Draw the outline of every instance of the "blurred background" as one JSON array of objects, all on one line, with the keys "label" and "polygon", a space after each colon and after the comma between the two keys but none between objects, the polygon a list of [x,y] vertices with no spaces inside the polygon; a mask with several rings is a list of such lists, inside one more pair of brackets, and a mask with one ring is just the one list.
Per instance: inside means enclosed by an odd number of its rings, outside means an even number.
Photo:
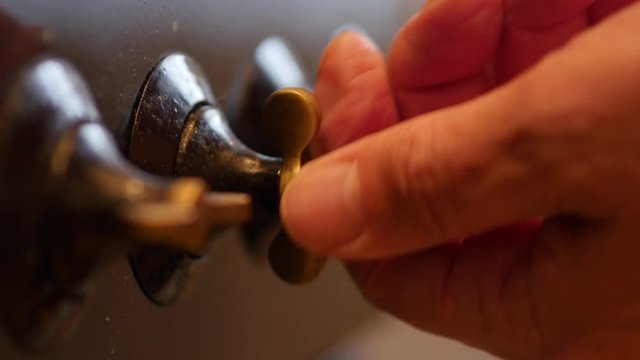
[{"label": "blurred background", "polygon": [[[36,355],[27,355],[15,349],[4,336],[0,338],[0,359],[246,359],[285,360],[290,359],[353,360],[422,359],[489,359],[488,355],[450,341],[424,334],[372,309],[360,296],[339,264],[333,263],[317,282],[305,287],[292,287],[281,283],[270,271],[263,257],[250,254],[236,232],[221,237],[209,255],[198,262],[187,294],[172,307],[157,307],[147,300],[138,287],[125,257],[104,269],[92,283],[93,294],[86,302],[73,331],[52,348]],[[345,23],[359,23],[386,50],[396,31],[422,4],[422,0],[325,0],[321,1],[297,0],[91,0],[0,0],[0,6],[25,24],[43,26],[54,43],[54,51],[76,65],[89,83],[104,119],[121,144],[126,143],[126,129],[137,94],[147,74],[163,55],[179,50],[193,56],[203,67],[219,100],[224,104],[235,79],[249,66],[255,46],[267,36],[279,35],[291,44],[312,76],[324,47],[334,31]]]}]

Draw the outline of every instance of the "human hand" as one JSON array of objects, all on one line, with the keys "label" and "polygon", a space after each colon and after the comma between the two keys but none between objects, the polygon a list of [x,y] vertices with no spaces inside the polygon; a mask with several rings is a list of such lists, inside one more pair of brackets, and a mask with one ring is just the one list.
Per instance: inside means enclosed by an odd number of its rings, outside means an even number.
[{"label": "human hand", "polygon": [[327,49],[319,74],[316,94],[325,115],[315,152],[333,152],[308,164],[289,186],[282,203],[282,214],[289,233],[302,245],[317,252],[345,259],[364,295],[374,304],[421,328],[511,358],[588,357],[630,358],[640,353],[640,274],[638,270],[640,205],[640,5],[633,5],[600,23],[607,15],[633,1],[541,0],[438,0],[430,2],[399,34],[391,51],[388,65],[369,40],[353,32],[338,36]]}]

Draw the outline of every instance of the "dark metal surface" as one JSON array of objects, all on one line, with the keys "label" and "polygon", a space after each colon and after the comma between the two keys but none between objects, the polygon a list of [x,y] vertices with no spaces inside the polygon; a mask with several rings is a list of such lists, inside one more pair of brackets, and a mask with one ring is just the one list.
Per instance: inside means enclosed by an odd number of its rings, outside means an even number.
[{"label": "dark metal surface", "polygon": [[[57,224],[46,224],[57,210],[65,209],[64,204],[55,204],[50,187],[56,185],[52,172],[52,158],[65,133],[79,123],[96,121],[98,116],[85,85],[68,65],[53,59],[43,59],[22,67],[12,83],[5,83],[4,98],[0,99],[0,185],[0,220],[5,234],[0,264],[1,308],[4,325],[12,336],[26,346],[37,346],[47,342],[64,326],[63,319],[81,296],[76,282],[65,278],[61,268],[55,266],[55,259],[45,261],[44,256],[56,257],[62,255],[50,247],[64,234],[56,234]],[[71,231],[61,238],[66,242],[73,242],[75,233]],[[64,102],[59,95],[71,97],[76,101]],[[67,247],[70,262],[75,254]],[[41,230],[51,231],[50,237],[45,237]],[[79,270],[74,276],[82,276],[87,274]]]},{"label": "dark metal surface", "polygon": [[[87,80],[108,126],[115,134],[121,149],[126,149],[129,121],[139,88],[150,68],[167,54],[177,51],[189,53],[202,64],[223,104],[227,102],[226,90],[239,73],[249,65],[256,45],[267,35],[282,35],[288,39],[311,69],[318,62],[321,50],[335,28],[346,22],[359,22],[385,47],[399,25],[420,1],[412,1],[413,8],[384,0],[298,2],[287,0],[254,1],[248,0],[152,0],[140,1],[118,0],[0,0],[0,6],[13,12],[21,21],[46,28],[55,50],[76,65]],[[227,236],[219,241],[207,259],[201,262],[189,294],[170,308],[158,308],[149,303],[134,283],[126,258],[121,258],[94,280],[95,295],[88,301],[76,331],[57,346],[38,356],[47,359],[238,359],[303,359],[312,357],[334,342],[340,335],[370,313],[341,269],[333,263],[313,286],[301,289],[285,286],[270,274],[263,259],[256,263],[247,256],[245,249],[235,236]],[[16,351],[4,338],[0,336],[0,359],[33,359]]]},{"label": "dark metal surface", "polygon": [[[4,83],[0,102],[0,226],[9,236],[2,239],[3,250],[0,254],[0,318],[3,326],[18,344],[28,348],[39,348],[47,345],[64,331],[79,304],[86,296],[86,285],[99,266],[142,245],[173,246],[186,250],[203,249],[211,227],[247,220],[245,209],[250,209],[250,199],[245,195],[208,194],[202,181],[194,179],[173,181],[144,173],[130,165],[119,152],[111,134],[103,125],[85,83],[71,65],[57,58],[39,57],[19,70],[13,82]],[[221,211],[234,211],[230,216],[219,216]]]},{"label": "dark metal surface", "polygon": [[205,76],[200,67],[190,57],[180,54],[171,54],[162,60],[151,70],[141,89],[138,101],[134,108],[131,135],[129,139],[128,156],[130,160],[143,169],[155,174],[167,176],[174,176],[175,163],[182,130],[190,113],[196,110],[199,105],[214,104],[214,99]]},{"label": "dark metal surface", "polygon": [[278,148],[268,136],[261,120],[263,107],[267,100],[275,91],[285,88],[303,88],[310,89],[310,84],[307,74],[298,55],[296,55],[289,44],[283,38],[272,36],[260,42],[253,53],[251,66],[242,72],[230,90],[229,98],[225,106],[225,111],[230,120],[231,126],[240,139],[253,149],[261,153],[276,156],[280,155]]},{"label": "dark metal surface", "polygon": [[[125,164],[109,134],[99,123],[100,118],[86,86],[74,69],[65,62],[52,58],[41,58],[20,70],[19,75],[0,100],[0,134],[0,224],[8,237],[4,238],[0,264],[0,309],[5,327],[18,343],[30,347],[46,345],[61,332],[73,310],[85,295],[85,282],[93,271],[115,251],[126,243],[128,226],[118,215],[123,204],[144,199],[161,198],[164,194],[164,182],[146,177]],[[132,181],[139,182],[140,191],[134,196],[126,192],[126,185]]]},{"label": "dark metal surface", "polygon": [[[129,158],[133,163],[154,174],[169,176],[195,176],[203,178],[215,191],[231,191],[249,194],[254,199],[255,213],[278,213],[280,172],[281,164],[280,159],[264,156],[246,147],[230,129],[224,115],[218,108],[207,81],[198,64],[188,56],[179,53],[169,55],[152,69],[141,89],[131,123]],[[171,249],[152,247],[141,249],[131,254],[130,259],[133,271],[142,289],[149,299],[159,305],[171,305],[177,300],[187,285],[195,256]]]},{"label": "dark metal surface", "polygon": [[[307,70],[303,66],[300,58],[283,38],[276,36],[270,36],[259,43],[248,62],[249,66],[240,73],[230,89],[224,109],[234,133],[248,146],[260,153],[272,156],[282,156],[274,141],[268,135],[263,120],[263,107],[267,100],[275,91],[285,88],[310,88]],[[281,228],[278,213],[258,212],[251,222],[243,225],[242,230],[248,250],[253,256],[260,256],[263,244],[273,242]]]},{"label": "dark metal surface", "polygon": [[[182,54],[173,54],[166,57],[152,70],[143,87],[133,116],[129,156],[131,161],[147,170],[160,175],[191,176],[203,178],[214,190],[247,193],[254,199],[255,213],[267,212],[275,215],[279,214],[279,198],[289,181],[300,169],[303,154],[316,132],[320,121],[320,113],[312,93],[302,88],[280,88],[287,83],[303,82],[304,74],[284,43],[273,39],[265,41],[259,48],[260,85],[253,82],[247,89],[248,97],[256,100],[264,89],[278,89],[262,104],[244,104],[258,109],[241,113],[252,113],[260,119],[244,119],[266,133],[284,159],[265,156],[245,146],[230,128],[225,116],[215,103],[206,81],[194,60]],[[186,285],[191,268],[189,256],[178,252],[172,253],[164,249],[144,249],[131,255],[131,262],[134,273],[144,292],[154,303],[162,305],[172,304]],[[307,283],[318,277],[327,260],[308,253],[294,244],[281,229],[269,249],[270,266],[280,278],[291,284]]]},{"label": "dark metal surface", "polygon": [[211,187],[217,191],[231,191],[247,193],[251,195],[255,204],[265,211],[277,214],[279,206],[279,192],[280,172],[282,164],[281,159],[262,155],[245,146],[230,129],[224,115],[219,109],[211,106],[206,106],[194,113],[182,134],[182,141],[176,163],[175,174],[182,176],[196,176],[205,179]]},{"label": "dark metal surface", "polygon": [[184,252],[174,249],[162,247],[144,247],[133,252],[129,258],[132,270],[137,282],[145,296],[151,301],[157,305],[162,306],[173,305],[180,297],[189,283],[193,268],[196,258]]},{"label": "dark metal surface", "polygon": [[[126,138],[128,158],[134,164],[151,173],[171,177],[175,175],[175,164],[182,131],[190,114],[200,106],[214,102],[214,98],[200,66],[189,57],[179,53],[167,56],[151,69],[140,89],[132,115],[130,135]],[[141,248],[130,254],[129,259],[133,273],[143,293],[156,305],[165,306],[174,304],[184,292],[189,283],[195,257],[177,249],[151,246]]]},{"label": "dark metal surface", "polygon": [[88,2],[81,0],[1,0],[0,5],[25,23],[43,26],[54,40],[55,50],[76,65],[87,79],[106,122],[119,136],[119,141],[126,137],[128,121],[139,87],[150,69],[165,55],[178,51],[188,53],[202,64],[217,94],[224,94],[238,74],[250,66],[256,46],[267,36],[284,36],[296,50],[311,71],[318,62],[323,48],[335,29],[347,22],[361,23],[384,48],[394,34],[396,29],[422,0],[389,1],[385,0],[361,0],[347,1],[329,0],[320,2],[273,0],[257,2],[252,0],[186,0],[182,1],[164,0],[101,0]]}]

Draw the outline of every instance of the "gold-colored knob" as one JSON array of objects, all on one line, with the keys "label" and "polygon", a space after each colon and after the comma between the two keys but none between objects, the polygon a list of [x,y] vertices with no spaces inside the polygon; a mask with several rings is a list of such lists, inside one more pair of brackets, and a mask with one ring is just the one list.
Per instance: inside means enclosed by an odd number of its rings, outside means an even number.
[{"label": "gold-colored knob", "polygon": [[[280,184],[280,195],[282,195],[289,183],[299,171],[302,165],[306,149],[317,132],[320,120],[320,112],[312,94],[303,88],[288,88],[277,91],[268,98],[263,109],[263,117],[264,127],[274,143],[278,147],[283,159]],[[326,263],[326,258],[314,255],[297,246],[290,238],[284,229],[281,229],[269,248],[269,261],[274,272],[283,280],[292,284],[301,284],[309,282],[317,277]]]},{"label": "gold-colored knob", "polygon": [[150,245],[161,245],[201,254],[206,249],[211,229],[215,226],[237,225],[249,220],[251,216],[251,199],[247,194],[223,192],[208,192],[208,188],[202,180],[195,178],[183,178],[175,181],[171,186],[165,199],[136,203],[126,207],[122,211],[122,215],[130,226],[136,238]]}]

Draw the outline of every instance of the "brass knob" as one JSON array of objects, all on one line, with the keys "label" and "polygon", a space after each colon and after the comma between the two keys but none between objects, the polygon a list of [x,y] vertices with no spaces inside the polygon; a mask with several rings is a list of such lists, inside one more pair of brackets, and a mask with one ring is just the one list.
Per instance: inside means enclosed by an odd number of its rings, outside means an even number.
[{"label": "brass knob", "polygon": [[[255,151],[240,141],[231,128],[224,113],[218,106],[199,66],[193,59],[183,54],[172,54],[163,59],[152,71],[144,85],[134,114],[129,155],[130,160],[149,172],[166,175],[194,177],[202,178],[214,191],[245,193],[251,196],[255,212],[278,214],[280,197],[289,182],[300,169],[306,148],[316,132],[320,119],[320,114],[312,94],[301,88],[289,88],[277,91],[265,102],[263,110],[263,130],[268,133],[281,154],[282,158],[265,155]],[[317,277],[326,260],[307,253],[293,244],[284,231],[280,231],[270,247],[269,258],[272,269],[282,280],[294,284],[305,283]]]},{"label": "brass knob", "polygon": [[[320,112],[312,94],[303,88],[288,88],[277,91],[267,99],[263,112],[263,119],[264,127],[283,157],[283,162],[280,179],[280,195],[282,195],[289,183],[300,170],[306,150],[316,133],[320,122]],[[326,263],[326,258],[313,255],[302,249],[292,241],[284,229],[280,229],[269,249],[269,258],[270,264],[275,273],[284,281],[294,284],[301,284],[309,282],[317,277]]]}]

